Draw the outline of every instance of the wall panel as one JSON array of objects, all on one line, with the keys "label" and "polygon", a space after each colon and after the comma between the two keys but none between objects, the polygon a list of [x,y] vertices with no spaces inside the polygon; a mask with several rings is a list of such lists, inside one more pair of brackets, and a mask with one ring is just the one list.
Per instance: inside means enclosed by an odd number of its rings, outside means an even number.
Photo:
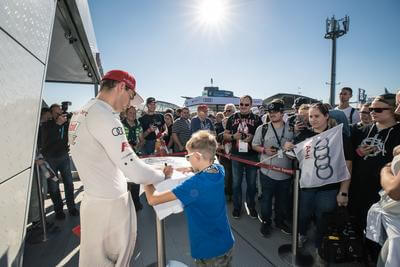
[{"label": "wall panel", "polygon": [[1,116],[0,123],[0,138],[1,142],[0,165],[0,183],[5,180],[30,167],[31,163],[35,140],[36,123],[40,101],[44,70],[44,65],[30,54],[2,31],[0,31],[0,42],[1,46],[0,53],[0,100],[1,98],[0,111]]},{"label": "wall panel", "polygon": [[50,37],[49,34],[51,28],[53,16],[51,14],[53,13],[55,2],[54,0],[2,0],[0,7],[0,27],[24,46],[44,63],[46,59],[47,51]]},{"label": "wall panel", "polygon": [[25,209],[27,202],[27,195],[31,168],[14,177],[8,181],[0,185],[0,223],[1,227],[0,236],[0,266],[18,266],[18,261],[22,259],[18,256],[22,254],[23,245],[22,247],[22,238],[25,225]]}]

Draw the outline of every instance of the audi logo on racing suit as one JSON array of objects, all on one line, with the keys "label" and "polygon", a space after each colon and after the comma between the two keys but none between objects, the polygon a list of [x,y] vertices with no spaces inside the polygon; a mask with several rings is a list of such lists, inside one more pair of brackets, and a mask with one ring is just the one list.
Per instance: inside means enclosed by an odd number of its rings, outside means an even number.
[{"label": "audi logo on racing suit", "polygon": [[112,135],[115,136],[123,135],[124,133],[123,129],[121,128],[123,127],[116,127],[112,129]]}]

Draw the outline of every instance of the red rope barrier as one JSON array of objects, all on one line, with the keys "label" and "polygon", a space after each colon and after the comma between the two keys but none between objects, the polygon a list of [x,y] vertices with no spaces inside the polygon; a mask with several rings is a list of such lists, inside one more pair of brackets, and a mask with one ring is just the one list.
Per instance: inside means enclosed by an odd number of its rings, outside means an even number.
[{"label": "red rope barrier", "polygon": [[170,157],[179,156],[183,156],[187,154],[187,152],[178,152],[174,153],[168,153],[170,154],[165,153],[161,153],[149,155],[144,155],[139,157],[139,158],[143,158],[160,157]]},{"label": "red rope barrier", "polygon": [[[236,156],[230,155],[232,154],[227,154],[219,152],[216,153],[216,154],[223,157],[250,165],[275,171],[291,175],[295,173],[295,170],[293,169],[284,168],[259,162],[256,162],[240,158]],[[183,156],[187,154],[187,152],[175,152],[177,153],[173,153],[167,154],[165,153],[141,156],[138,158],[162,157],[167,157],[172,156],[170,157],[177,156]]]},{"label": "red rope barrier", "polygon": [[295,173],[295,170],[276,166],[263,163],[259,162],[256,162],[244,159],[234,156],[230,154],[226,154],[218,152],[217,153],[217,154],[231,160],[233,160],[244,163],[250,165],[254,166],[271,170],[287,174],[291,175]]}]

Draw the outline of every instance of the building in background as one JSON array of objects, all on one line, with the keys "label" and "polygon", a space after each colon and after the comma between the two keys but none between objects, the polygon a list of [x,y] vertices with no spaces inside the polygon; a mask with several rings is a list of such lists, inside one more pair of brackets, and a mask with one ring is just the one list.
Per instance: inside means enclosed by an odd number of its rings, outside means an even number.
[{"label": "building in background", "polygon": [[[197,112],[197,107],[200,105],[207,105],[209,109],[209,114],[216,113],[224,110],[224,106],[229,103],[233,103],[238,109],[239,105],[239,97],[235,96],[232,91],[223,90],[219,90],[219,87],[212,86],[208,86],[204,88],[201,96],[190,98],[192,97],[182,97],[186,99],[184,105],[184,106],[189,108],[190,113],[192,114]],[[253,107],[260,107],[263,103],[263,99],[253,99]]]}]

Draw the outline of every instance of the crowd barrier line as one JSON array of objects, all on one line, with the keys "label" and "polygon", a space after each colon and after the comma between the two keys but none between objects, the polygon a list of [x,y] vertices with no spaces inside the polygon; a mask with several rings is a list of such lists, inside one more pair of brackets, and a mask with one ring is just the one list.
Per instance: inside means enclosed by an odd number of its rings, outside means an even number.
[{"label": "crowd barrier line", "polygon": [[[227,159],[236,161],[240,162],[257,167],[258,167],[279,172],[286,174],[291,175],[295,174],[295,169],[290,169],[268,164],[261,162],[257,162],[245,159],[229,154],[218,152],[216,154],[223,157],[227,158]],[[183,156],[187,154],[187,152],[175,152],[177,153],[173,153],[167,154],[165,153],[157,154],[140,156],[139,158],[161,157]]]}]

